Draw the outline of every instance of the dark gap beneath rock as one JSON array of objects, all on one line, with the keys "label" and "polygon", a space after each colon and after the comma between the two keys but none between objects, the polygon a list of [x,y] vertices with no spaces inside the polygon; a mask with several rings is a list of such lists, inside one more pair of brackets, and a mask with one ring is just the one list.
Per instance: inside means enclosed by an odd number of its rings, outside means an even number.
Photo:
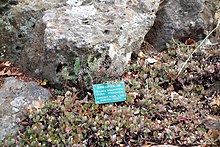
[{"label": "dark gap beneath rock", "polygon": [[56,69],[56,73],[58,73],[62,71],[63,67],[67,66],[68,65],[64,63],[63,65],[63,63],[59,63]]},{"label": "dark gap beneath rock", "polygon": [[138,55],[134,52],[132,52],[131,57],[131,61],[133,61],[137,60]]}]

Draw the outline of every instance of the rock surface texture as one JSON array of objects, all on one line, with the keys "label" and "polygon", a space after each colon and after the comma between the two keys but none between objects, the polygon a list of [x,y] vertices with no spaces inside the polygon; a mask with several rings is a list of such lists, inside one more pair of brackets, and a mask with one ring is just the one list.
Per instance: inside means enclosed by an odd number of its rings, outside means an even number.
[{"label": "rock surface texture", "polygon": [[12,134],[10,133],[15,134],[22,127],[18,125],[24,115],[27,114],[26,110],[28,106],[34,107],[38,107],[39,99],[40,98],[42,102],[45,102],[47,99],[52,97],[52,96],[48,90],[40,86],[35,82],[26,82],[18,80],[13,77],[9,77],[5,79],[3,84],[0,88],[0,140],[1,140],[7,135]]},{"label": "rock surface texture", "polygon": [[179,39],[180,41],[184,41],[189,38],[191,38],[197,41],[203,39],[206,35],[207,31],[211,31],[214,27],[214,18],[216,7],[217,0],[210,1],[208,0],[164,0],[161,4],[159,9],[157,13],[157,16],[154,25],[151,29],[147,34],[145,38],[145,41],[150,43],[151,44],[158,50],[160,50],[166,47],[164,44],[172,39]]},{"label": "rock surface texture", "polygon": [[[0,2],[0,57],[0,61],[5,60],[9,60],[13,63],[21,64],[20,63],[20,58],[23,56],[27,56],[22,54],[23,49],[26,44],[30,43],[30,39],[33,34],[36,22],[43,16],[43,13],[46,9],[60,6],[62,4],[57,0],[46,0],[48,1],[40,0],[42,1],[34,0],[23,0],[19,1],[13,0],[4,0]],[[39,46],[42,44],[40,42]]]},{"label": "rock surface texture", "polygon": [[[145,35],[154,23],[155,15],[159,6],[160,0],[143,0],[139,1],[135,0],[104,0],[100,1],[92,0],[72,0],[56,2],[54,0],[44,1],[30,0],[25,0],[13,7],[3,15],[7,20],[5,26],[8,30],[7,31],[1,30],[3,38],[0,40],[1,44],[1,53],[4,59],[11,59],[22,65],[24,70],[26,69],[49,80],[54,84],[61,83],[61,70],[64,65],[72,68],[76,57],[79,57],[82,62],[84,67],[90,62],[97,61],[99,67],[108,63],[107,67],[115,74],[118,75],[122,73],[125,65],[130,58],[132,52],[139,49]],[[5,36],[9,32],[8,38]],[[14,45],[7,46],[7,44],[12,44]]]}]

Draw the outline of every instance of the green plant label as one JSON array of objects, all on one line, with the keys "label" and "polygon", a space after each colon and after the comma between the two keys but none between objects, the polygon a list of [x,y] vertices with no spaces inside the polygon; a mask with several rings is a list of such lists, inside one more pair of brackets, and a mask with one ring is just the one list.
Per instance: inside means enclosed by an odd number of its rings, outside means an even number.
[{"label": "green plant label", "polygon": [[94,83],[93,88],[95,99],[95,103],[98,104],[110,103],[114,102],[118,102],[125,101],[126,99],[126,94],[125,89],[124,82],[116,82],[112,83],[99,84],[95,84]]}]

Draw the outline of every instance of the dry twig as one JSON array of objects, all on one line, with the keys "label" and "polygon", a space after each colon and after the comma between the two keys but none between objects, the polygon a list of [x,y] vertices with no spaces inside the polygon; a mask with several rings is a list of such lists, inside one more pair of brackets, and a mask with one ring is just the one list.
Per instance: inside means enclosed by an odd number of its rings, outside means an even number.
[{"label": "dry twig", "polygon": [[218,22],[216,27],[211,31],[210,32],[202,41],[194,50],[187,59],[184,63],[177,75],[176,78],[178,78],[178,77],[184,68],[185,66],[191,58],[194,53],[201,47],[211,34],[219,27],[220,23],[220,19],[218,19]]}]

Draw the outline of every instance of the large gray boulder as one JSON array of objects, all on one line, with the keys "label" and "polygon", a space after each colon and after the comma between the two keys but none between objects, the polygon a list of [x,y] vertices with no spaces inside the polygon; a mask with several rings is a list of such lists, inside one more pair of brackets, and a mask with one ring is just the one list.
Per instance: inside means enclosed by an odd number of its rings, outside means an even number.
[{"label": "large gray boulder", "polygon": [[8,60],[19,65],[21,56],[25,55],[21,54],[22,50],[23,50],[25,45],[28,44],[35,28],[35,25],[38,20],[42,18],[43,14],[44,11],[50,8],[59,7],[59,6],[64,4],[63,0],[49,0],[45,1],[31,0],[24,0],[20,1],[16,0],[1,0],[0,5],[0,57],[0,61],[4,60]]},{"label": "large gray boulder", "polygon": [[38,83],[34,82],[26,82],[18,80],[13,77],[9,77],[5,79],[0,89],[0,140],[1,140],[5,137],[10,134],[14,134],[20,129],[23,127],[19,125],[19,123],[24,116],[28,114],[26,110],[28,109],[26,108],[40,108],[39,103],[43,103],[48,99],[52,97],[51,93],[46,89],[40,86]]},{"label": "large gray boulder", "polygon": [[155,22],[153,26],[147,34],[144,41],[151,43],[157,50],[160,50],[166,48],[166,43],[172,39],[178,39],[184,42],[186,39],[191,38],[197,41],[202,39],[206,36],[207,32],[213,29],[215,24],[214,21],[214,16],[216,8],[217,0],[211,0],[213,1],[207,0],[164,0],[161,4],[159,9],[157,15]]},{"label": "large gray boulder", "polygon": [[[130,58],[132,52],[138,50],[146,34],[153,24],[160,0],[143,0],[139,1],[135,0],[104,0],[100,1],[94,0],[72,0],[55,2],[54,0],[45,1],[31,0],[26,0],[13,7],[3,16],[7,18],[10,17],[5,26],[11,26],[9,36],[7,35],[8,31],[1,30],[3,38],[0,40],[1,44],[1,48],[2,58],[12,60],[16,63],[22,65],[24,69],[49,80],[53,84],[58,84],[62,83],[62,77],[61,73],[63,66],[68,66],[70,71],[73,66],[75,59],[79,57],[84,69],[88,63],[96,61],[97,67],[94,72],[97,72],[99,67],[103,67],[103,64],[109,64],[104,67],[109,68],[109,73],[113,73],[117,76],[122,73],[126,64]],[[14,21],[19,19],[23,21]]]}]

